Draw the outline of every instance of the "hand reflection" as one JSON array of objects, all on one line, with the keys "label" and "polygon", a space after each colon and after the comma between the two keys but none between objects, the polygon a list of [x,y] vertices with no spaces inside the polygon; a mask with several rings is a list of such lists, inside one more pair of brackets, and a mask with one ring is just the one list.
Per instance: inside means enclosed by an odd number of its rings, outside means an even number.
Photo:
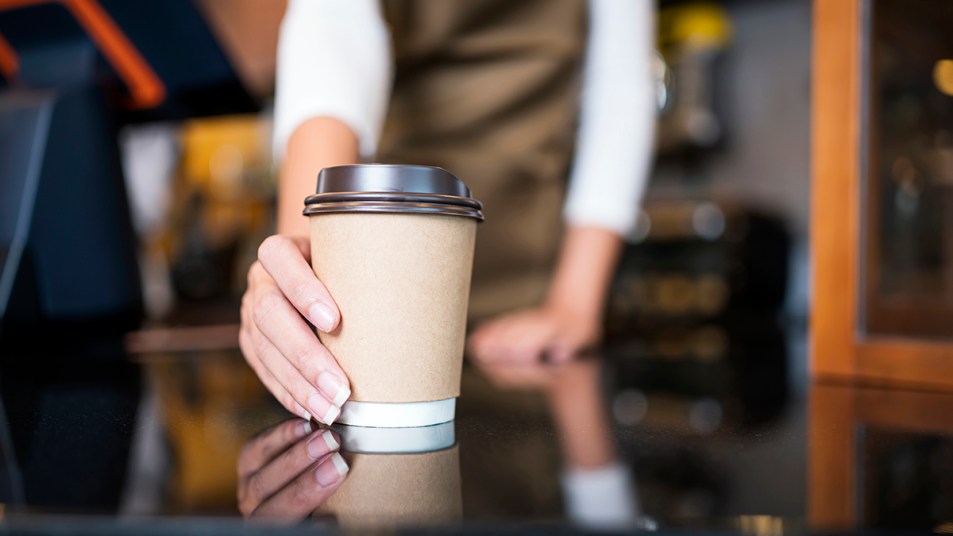
[{"label": "hand reflection", "polygon": [[477,362],[478,368],[500,389],[535,389],[545,393],[557,432],[563,461],[562,478],[563,494],[567,516],[581,526],[596,529],[634,528],[639,518],[639,510],[634,481],[629,468],[619,457],[612,432],[610,419],[606,411],[601,381],[602,363],[596,356],[578,356],[564,363],[540,363]]},{"label": "hand reflection", "polygon": [[471,361],[498,389],[507,390],[536,390],[549,391],[556,382],[557,378],[567,369],[573,368],[573,363],[565,364],[551,364],[536,362],[519,363],[499,362],[487,362]]},{"label": "hand reflection", "polygon": [[614,463],[617,455],[610,428],[610,421],[605,409],[600,380],[602,369],[602,362],[596,356],[578,356],[566,363],[528,363],[484,362],[477,365],[479,369],[498,388],[506,390],[540,390],[546,394],[552,416],[559,435],[565,464],[570,468],[598,468]]},{"label": "hand reflection", "polygon": [[307,517],[331,496],[344,480],[348,470],[348,465],[337,451],[340,445],[339,440],[332,431],[324,429],[313,430],[311,422],[293,419],[275,426],[252,439],[244,446],[238,460],[238,474],[239,478],[238,501],[241,512],[246,517],[282,519],[296,521]]}]

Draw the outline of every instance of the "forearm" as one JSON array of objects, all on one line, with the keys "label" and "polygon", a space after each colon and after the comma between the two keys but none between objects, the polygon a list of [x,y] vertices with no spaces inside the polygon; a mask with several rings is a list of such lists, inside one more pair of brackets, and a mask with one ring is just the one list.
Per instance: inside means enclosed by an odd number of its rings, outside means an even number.
[{"label": "forearm", "polygon": [[623,242],[619,235],[609,230],[597,227],[579,226],[570,226],[565,235],[554,275],[549,288],[546,306],[569,312],[578,317],[601,320],[609,288]]},{"label": "forearm", "polygon": [[572,469],[593,469],[606,466],[617,460],[616,448],[610,432],[611,426],[604,404],[603,395],[600,385],[601,363],[596,360],[590,359],[565,365],[554,372],[555,378],[548,392],[548,401],[557,430],[565,465]]},{"label": "forearm", "polygon": [[336,165],[351,164],[358,162],[358,139],[352,130],[344,123],[336,119],[328,117],[317,117],[305,121],[295,129],[288,142],[286,155],[281,167],[278,187],[277,230],[278,234],[295,235],[308,235],[308,220],[302,216],[303,203],[306,196],[314,193],[318,173],[322,168]]}]

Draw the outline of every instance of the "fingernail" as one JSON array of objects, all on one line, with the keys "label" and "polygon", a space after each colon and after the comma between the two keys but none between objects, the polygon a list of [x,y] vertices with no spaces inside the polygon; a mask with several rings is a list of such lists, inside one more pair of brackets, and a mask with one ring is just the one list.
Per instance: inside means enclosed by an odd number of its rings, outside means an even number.
[{"label": "fingernail", "polygon": [[347,401],[351,393],[351,391],[337,375],[329,371],[325,371],[318,376],[317,385],[328,397],[331,401],[333,405],[340,407]]},{"label": "fingernail", "polygon": [[296,402],[295,407],[296,411],[299,416],[306,421],[310,421],[312,417],[312,414],[306,410],[303,406]]},{"label": "fingernail", "polygon": [[295,429],[295,435],[297,439],[303,438],[304,437],[312,432],[312,428],[310,420],[299,423],[298,424]]},{"label": "fingernail", "polygon": [[336,453],[331,456],[315,470],[316,479],[321,486],[327,487],[340,481],[344,475],[348,472],[349,468],[343,457],[338,453]]},{"label": "fingernail", "polygon": [[333,424],[340,414],[341,410],[336,406],[332,406],[325,415],[324,420],[325,418],[325,423],[329,426]]},{"label": "fingernail", "polygon": [[340,445],[334,438],[332,433],[327,430],[322,433],[316,435],[308,441],[307,446],[308,455],[313,459],[318,459],[329,453],[338,449]]},{"label": "fingernail", "polygon": [[327,425],[331,425],[340,413],[340,409],[318,393],[315,393],[308,398],[308,406],[314,415],[322,422]]},{"label": "fingernail", "polygon": [[309,308],[308,313],[311,322],[319,329],[325,332],[329,332],[334,324],[335,320],[335,315],[332,309],[326,304],[322,302],[316,302]]}]

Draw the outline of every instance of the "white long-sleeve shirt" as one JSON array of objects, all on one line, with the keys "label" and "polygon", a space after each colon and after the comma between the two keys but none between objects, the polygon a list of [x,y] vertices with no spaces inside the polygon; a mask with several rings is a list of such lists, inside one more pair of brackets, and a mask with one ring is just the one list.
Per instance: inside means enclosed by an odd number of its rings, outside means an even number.
[{"label": "white long-sleeve shirt", "polygon": [[[632,227],[650,167],[654,128],[655,100],[651,66],[654,36],[654,0],[589,0],[589,27],[584,64],[577,143],[563,215],[569,225],[598,226],[624,235]],[[282,159],[290,135],[303,122],[315,116],[331,116],[348,125],[357,135],[361,157],[370,158],[375,154],[389,103],[393,69],[390,37],[378,0],[290,0],[279,37],[274,136],[275,158]]]}]

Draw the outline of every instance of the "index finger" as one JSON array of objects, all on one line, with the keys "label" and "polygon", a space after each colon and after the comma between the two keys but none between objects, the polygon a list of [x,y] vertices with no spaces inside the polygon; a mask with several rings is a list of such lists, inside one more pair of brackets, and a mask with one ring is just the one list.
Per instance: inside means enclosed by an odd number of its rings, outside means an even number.
[{"label": "index finger", "polygon": [[274,235],[264,239],[258,251],[258,257],[261,264],[273,279],[292,305],[317,328],[326,333],[333,331],[340,321],[340,315],[336,304],[325,286],[314,274],[310,265],[310,246],[305,239]]},{"label": "index finger", "polygon": [[241,479],[256,472],[289,448],[298,441],[312,432],[313,428],[311,422],[300,419],[289,419],[269,429],[250,440],[241,450],[238,460],[238,474]]}]

